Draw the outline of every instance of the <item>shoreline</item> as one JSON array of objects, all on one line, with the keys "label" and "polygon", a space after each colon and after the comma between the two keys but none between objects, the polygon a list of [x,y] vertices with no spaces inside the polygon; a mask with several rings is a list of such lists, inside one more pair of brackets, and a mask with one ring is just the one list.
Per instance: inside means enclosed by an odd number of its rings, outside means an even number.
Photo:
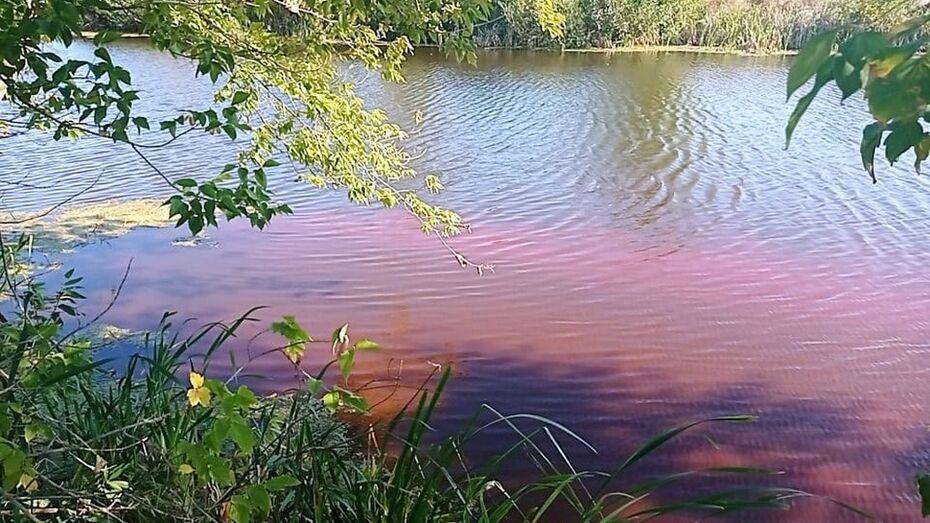
[{"label": "shoreline", "polygon": [[[117,30],[113,30],[120,33],[120,38],[125,39],[145,39],[150,38],[149,35],[142,33],[124,33]],[[83,29],[80,33],[82,38],[87,39],[92,39],[96,37],[101,31],[83,31]]]},{"label": "shoreline", "polygon": [[[658,52],[696,54],[726,55],[756,57],[781,56],[794,56],[798,54],[798,50],[773,50],[767,51],[761,50],[755,51],[749,50],[718,47],[686,45],[632,45],[628,46],[579,48],[560,48],[517,46],[476,46],[478,50],[495,51],[504,51],[511,50],[541,52],[573,53],[580,54],[588,53],[599,54],[640,53]],[[418,46],[422,47],[436,47],[434,46]]]},{"label": "shoreline", "polygon": [[[580,48],[563,48],[528,46],[484,46],[476,45],[476,51],[515,51],[582,54],[584,53],[601,54],[638,53],[677,53],[723,55],[754,57],[789,56],[797,56],[798,50],[749,50],[718,47],[686,45],[632,45],[628,46]],[[150,37],[143,33],[121,33],[121,38],[128,39],[145,39]],[[93,39],[100,31],[82,31],[81,36],[86,39]],[[414,48],[435,49],[436,45],[419,45]]]}]

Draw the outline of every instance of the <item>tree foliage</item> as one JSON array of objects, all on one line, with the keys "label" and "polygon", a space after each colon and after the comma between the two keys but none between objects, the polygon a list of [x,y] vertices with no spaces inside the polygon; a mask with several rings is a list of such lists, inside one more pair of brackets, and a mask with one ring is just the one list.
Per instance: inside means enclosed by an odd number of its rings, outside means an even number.
[{"label": "tree foliage", "polygon": [[928,14],[913,19],[885,32],[873,31],[856,32],[836,41],[846,28],[838,28],[823,33],[814,38],[802,49],[790,68],[787,83],[788,98],[813,79],[813,85],[809,92],[799,99],[786,127],[786,141],[790,143],[794,130],[814,99],[826,85],[833,83],[841,91],[843,101],[861,91],[875,121],[863,128],[860,150],[863,165],[875,183],[875,157],[877,150],[883,149],[887,160],[894,165],[908,151],[913,151],[915,168],[918,172],[930,153],[930,135],[925,126],[930,123],[930,57],[923,51],[927,42],[925,30],[930,18]]},{"label": "tree foliage", "polygon": [[[392,80],[401,80],[400,65],[415,44],[434,44],[460,59],[474,59],[471,40],[472,24],[486,15],[490,0],[448,0],[424,2],[322,0],[227,0],[3,0],[0,4],[0,97],[13,107],[0,121],[5,133],[47,129],[57,140],[91,135],[127,144],[141,157],[152,147],[164,147],[192,132],[219,134],[242,143],[235,158],[214,178],[197,180],[172,174],[145,160],[177,192],[168,202],[173,216],[195,233],[220,219],[247,218],[253,226],[263,228],[274,215],[291,212],[286,203],[278,202],[268,184],[269,169],[292,168],[295,177],[317,187],[346,190],[349,199],[360,204],[402,205],[420,219],[424,231],[454,234],[464,225],[458,214],[426,202],[417,191],[394,187],[396,181],[413,176],[408,154],[399,146],[406,132],[390,122],[384,112],[368,108],[338,72],[341,62],[356,61]],[[131,72],[112,59],[106,45],[122,37],[117,31],[103,30],[92,37],[93,60],[72,59],[47,44],[57,43],[65,47],[82,38],[82,24],[102,13],[116,14],[142,28],[157,49],[195,62],[197,74],[208,77],[217,87],[215,102],[208,107],[191,107],[158,121],[135,108],[142,93],[133,88]]]}]

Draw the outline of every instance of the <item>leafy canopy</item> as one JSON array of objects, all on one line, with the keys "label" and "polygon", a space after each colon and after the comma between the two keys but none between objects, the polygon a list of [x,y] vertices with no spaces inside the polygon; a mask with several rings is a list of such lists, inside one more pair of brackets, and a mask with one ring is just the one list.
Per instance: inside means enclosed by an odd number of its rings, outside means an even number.
[{"label": "leafy canopy", "polygon": [[[171,214],[195,234],[219,219],[247,218],[254,227],[264,227],[273,216],[291,211],[285,203],[276,201],[268,182],[268,171],[285,164],[298,178],[317,187],[346,190],[349,200],[366,205],[377,201],[386,207],[403,206],[419,219],[425,232],[456,233],[463,225],[459,214],[427,203],[416,190],[395,188],[395,181],[415,175],[400,144],[406,134],[380,111],[367,109],[352,87],[338,72],[340,62],[358,62],[392,80],[401,80],[400,65],[415,44],[434,44],[459,59],[473,60],[472,25],[488,13],[490,0],[440,0],[424,2],[381,0],[366,2],[337,0],[1,0],[0,5],[0,97],[13,111],[0,112],[0,135],[37,130],[51,131],[55,139],[95,136],[126,144],[177,192],[168,201]],[[111,57],[106,45],[122,37],[117,31],[105,30],[93,36],[93,60],[71,59],[48,44],[53,42],[65,47],[82,38],[83,23],[101,14],[117,15],[129,25],[141,28],[156,49],[194,61],[198,75],[207,76],[217,86],[214,105],[188,108],[158,122],[135,109],[142,93],[133,88],[131,73]],[[236,157],[214,178],[198,180],[176,176],[144,158],[147,149],[164,147],[192,132],[218,133],[242,144]],[[442,187],[435,178],[427,177],[424,188],[434,192]]]}]

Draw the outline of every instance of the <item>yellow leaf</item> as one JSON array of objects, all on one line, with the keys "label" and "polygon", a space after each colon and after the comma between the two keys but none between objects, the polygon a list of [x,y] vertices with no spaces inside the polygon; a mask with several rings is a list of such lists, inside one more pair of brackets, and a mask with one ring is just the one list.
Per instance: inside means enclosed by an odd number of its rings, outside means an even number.
[{"label": "yellow leaf", "polygon": [[211,396],[209,389],[202,387],[198,388],[188,389],[187,394],[188,400],[191,406],[198,406],[196,405],[208,406],[210,402]]},{"label": "yellow leaf", "polygon": [[290,346],[284,349],[284,353],[289,360],[296,365],[299,365],[301,360],[304,353],[304,348],[299,346]]},{"label": "yellow leaf", "polygon": [[192,371],[189,375],[189,379],[192,386],[196,389],[203,387],[205,381],[204,376],[200,374]]},{"label": "yellow leaf", "polygon": [[194,470],[192,466],[186,463],[185,463],[181,465],[180,464],[179,471],[181,474],[190,474],[194,472]]},{"label": "yellow leaf", "polygon": [[24,488],[27,492],[31,492],[37,490],[38,484],[35,478],[24,472],[19,479],[18,486]]}]

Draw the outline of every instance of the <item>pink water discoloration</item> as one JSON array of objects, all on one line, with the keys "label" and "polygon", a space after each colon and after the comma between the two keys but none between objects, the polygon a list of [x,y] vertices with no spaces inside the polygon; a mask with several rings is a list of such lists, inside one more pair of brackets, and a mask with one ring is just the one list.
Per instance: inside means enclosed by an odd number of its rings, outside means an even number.
[{"label": "pink water discoloration", "polygon": [[[584,237],[554,238],[517,223],[483,227],[455,241],[458,248],[496,264],[496,273],[480,278],[457,267],[432,240],[412,230],[401,216],[360,215],[349,224],[341,217],[317,213],[311,222],[285,218],[261,235],[233,224],[214,234],[218,248],[172,249],[160,244],[152,255],[136,262],[130,284],[110,321],[138,327],[170,306],[201,319],[230,318],[256,304],[269,306],[259,314],[266,322],[248,326],[234,346],[240,362],[246,359],[244,341],[282,314],[295,314],[314,332],[325,334],[348,318],[356,335],[378,339],[387,349],[360,361],[360,380],[383,375],[405,361],[407,385],[416,383],[432,368],[428,362],[455,363],[458,372],[444,417],[462,420],[484,400],[506,410],[541,412],[582,431],[609,456],[618,456],[656,429],[712,413],[749,412],[763,417],[755,426],[714,434],[727,443],[718,452],[704,445],[673,456],[684,465],[723,463],[722,457],[784,468],[791,479],[813,490],[845,499],[867,501],[877,488],[909,500],[900,513],[914,508],[907,461],[917,459],[924,420],[930,419],[930,405],[916,393],[927,379],[930,356],[921,339],[927,292],[913,274],[898,282],[867,274],[843,275],[840,267],[825,272],[822,261],[741,239],[738,243],[685,245],[661,256],[637,248],[637,235],[606,228],[588,230]],[[252,363],[252,371],[275,379],[258,386],[269,391],[299,385],[284,357],[271,356]],[[276,340],[266,335],[251,347],[254,354],[272,346]],[[310,228],[327,231],[327,235],[300,234]],[[120,261],[120,243],[107,258]],[[323,353],[308,359],[307,365],[323,362]],[[552,390],[539,391],[540,383],[551,383]],[[302,253],[312,253],[312,263],[301,259]],[[219,359],[214,372],[227,372]]]},{"label": "pink water discoloration", "polygon": [[[530,412],[551,417],[589,437],[601,452],[595,456],[566,442],[579,466],[608,467],[660,429],[710,415],[747,412],[761,416],[756,424],[710,429],[719,450],[698,436],[679,443],[639,474],[732,461],[784,469],[784,482],[856,504],[889,521],[913,521],[918,513],[913,474],[930,468],[930,395],[930,331],[926,312],[930,307],[930,203],[927,178],[884,165],[874,186],[859,166],[858,145],[866,115],[853,99],[837,114],[838,93],[825,93],[812,104],[786,153],[783,142],[785,62],[778,58],[649,54],[482,53],[476,68],[453,63],[432,52],[418,52],[405,69],[406,85],[384,85],[372,74],[358,88],[369,102],[407,124],[422,109],[427,123],[406,145],[417,155],[414,168],[441,172],[447,191],[431,198],[464,214],[476,230],[454,242],[470,258],[497,265],[495,273],[480,277],[459,265],[404,212],[354,208],[340,195],[322,195],[293,180],[293,172],[272,172],[270,184],[298,213],[259,233],[236,221],[211,232],[219,247],[171,248],[176,231],[138,231],[113,242],[80,250],[66,261],[87,277],[88,291],[98,306],[106,301],[130,256],[136,259],[129,283],[107,321],[127,328],[148,328],[168,308],[203,322],[232,318],[256,305],[267,305],[230,346],[240,363],[248,356],[247,340],[281,315],[294,314],[318,337],[349,320],[354,336],[376,338],[386,349],[359,361],[362,380],[403,367],[406,380],[416,383],[438,363],[455,363],[456,374],[435,424],[443,431],[459,426],[486,402],[505,412]],[[152,196],[148,167],[108,144],[79,146],[16,136],[7,139],[14,154],[0,155],[0,173],[32,172],[41,191],[8,191],[5,206],[41,208],[60,201],[90,173],[106,172],[90,198]],[[140,88],[159,91],[164,107],[210,104],[212,85],[188,84],[189,72],[141,45],[116,43],[113,56],[130,64]],[[232,145],[208,135],[151,153],[166,172],[207,179],[235,156]],[[269,378],[253,385],[265,391],[300,385],[286,360],[276,355],[252,363],[252,370]],[[846,521],[850,516],[828,502],[815,501],[769,518],[802,521]],[[474,442],[473,453],[486,456],[513,439],[502,429]],[[252,344],[253,353],[275,345],[275,339],[265,335]],[[323,348],[305,361],[312,368],[327,357]],[[225,358],[219,358],[210,372],[230,372]]]}]

